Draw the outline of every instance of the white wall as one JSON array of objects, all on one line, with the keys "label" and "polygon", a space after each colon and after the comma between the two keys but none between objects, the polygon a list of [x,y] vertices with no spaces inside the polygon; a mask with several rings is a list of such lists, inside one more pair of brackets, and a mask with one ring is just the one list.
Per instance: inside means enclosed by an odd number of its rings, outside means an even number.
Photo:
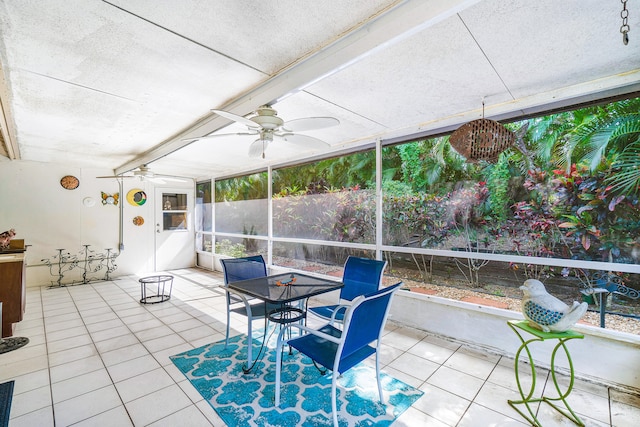
[{"label": "white wall", "polygon": [[[113,170],[79,168],[56,164],[19,161],[0,161],[0,232],[14,228],[17,234],[15,238],[24,239],[26,244],[30,246],[27,251],[27,286],[45,285],[57,280],[40,260],[53,258],[59,248],[65,249],[74,254],[79,254],[85,244],[89,244],[94,251],[102,253],[108,248],[118,252],[119,242],[120,202],[123,208],[123,239],[124,249],[116,259],[117,269],[112,273],[112,277],[129,274],[142,274],[153,270],[154,237],[154,186],[150,181],[142,182],[135,178],[125,179],[118,206],[102,204],[101,192],[112,194],[120,191],[117,179],[96,179],[97,176],[112,175]],[[147,195],[147,202],[141,206],[134,206],[126,201],[126,193],[133,188],[143,189]],[[65,175],[75,175],[81,182],[76,190],[67,190],[61,187],[60,180]],[[81,280],[81,270],[77,268],[65,275],[64,281]],[[182,183],[171,182],[171,187],[193,187],[193,181]],[[135,226],[132,221],[135,216],[142,216],[146,222],[141,226]],[[90,197],[96,203],[92,206],[86,206],[82,201]],[[104,277],[104,269],[89,276],[93,277]]]}]

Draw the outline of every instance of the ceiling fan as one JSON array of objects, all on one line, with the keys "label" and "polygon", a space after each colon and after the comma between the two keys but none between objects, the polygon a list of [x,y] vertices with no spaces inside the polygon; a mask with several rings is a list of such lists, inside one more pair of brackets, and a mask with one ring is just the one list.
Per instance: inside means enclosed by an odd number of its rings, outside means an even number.
[{"label": "ceiling fan", "polygon": [[282,140],[315,148],[323,148],[329,146],[327,142],[314,137],[298,133],[326,128],[338,125],[340,123],[338,119],[331,117],[312,117],[296,119],[286,122],[281,118],[277,116],[277,111],[265,104],[257,109],[253,116],[248,118],[218,109],[211,110],[220,116],[247,126],[248,132],[225,134],[212,134],[197,138],[185,139],[185,142],[231,135],[238,136],[258,136],[249,147],[249,157],[265,157],[264,150],[275,140]]},{"label": "ceiling fan", "polygon": [[162,176],[157,175],[145,164],[133,171],[133,175],[121,175],[105,176],[101,176],[95,177],[100,179],[109,178],[137,178],[141,181],[148,181],[160,184],[163,184],[169,181],[172,182],[185,182],[185,179],[174,178],[162,175]]}]

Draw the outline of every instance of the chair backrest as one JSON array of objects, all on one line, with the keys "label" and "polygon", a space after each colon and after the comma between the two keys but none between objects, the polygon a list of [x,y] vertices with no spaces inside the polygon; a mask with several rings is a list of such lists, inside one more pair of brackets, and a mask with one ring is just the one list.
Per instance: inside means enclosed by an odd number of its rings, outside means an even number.
[{"label": "chair backrest", "polygon": [[263,277],[267,275],[266,264],[262,255],[256,255],[247,257],[237,258],[221,259],[224,275],[224,279],[225,285],[233,282],[255,278],[259,277]]},{"label": "chair backrest", "polygon": [[[400,282],[396,284],[379,290],[369,295],[357,297],[347,311],[345,315],[345,320],[342,337],[342,348],[339,352],[341,360],[345,359],[362,348],[379,339],[383,331],[388,314],[392,297],[394,293],[404,282]],[[340,364],[339,371],[341,373],[350,368],[350,364],[344,365]]]},{"label": "chair backrest", "polygon": [[379,289],[381,285],[383,272],[386,266],[387,262],[372,259],[349,256],[345,264],[343,276],[344,287],[340,290],[340,299],[351,301],[358,296],[369,294]]}]

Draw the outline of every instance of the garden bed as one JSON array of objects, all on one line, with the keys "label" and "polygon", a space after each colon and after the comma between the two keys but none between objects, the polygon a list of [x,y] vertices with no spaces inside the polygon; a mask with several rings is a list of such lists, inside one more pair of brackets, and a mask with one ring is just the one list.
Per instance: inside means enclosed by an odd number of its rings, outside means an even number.
[{"label": "garden bed", "polygon": [[[425,293],[449,299],[474,303],[481,305],[497,307],[513,311],[521,312],[521,299],[510,297],[496,295],[483,292],[437,285],[427,284],[405,280],[405,285],[413,292]],[[640,335],[640,320],[615,314],[606,314],[606,329]],[[589,310],[581,320],[580,323],[598,327],[600,326],[600,314],[594,306],[590,306]],[[608,310],[615,311],[619,311],[615,304]]]},{"label": "garden bed", "polygon": [[[394,260],[391,268],[387,268],[383,281],[385,285],[391,285],[402,280],[406,288],[414,292],[424,293],[453,300],[469,302],[521,312],[521,303],[522,291],[518,288],[524,280],[495,263],[493,267],[489,263],[480,273],[482,284],[473,288],[460,276],[452,261],[448,265],[441,263],[433,269],[431,281],[425,282],[420,272],[408,265],[403,265]],[[574,300],[581,301],[580,287],[566,278],[552,278],[545,282],[548,292],[569,304]],[[342,278],[342,269],[335,266],[283,258],[274,260],[274,264],[302,270]],[[640,335],[640,319],[607,313],[606,318],[606,329],[633,334]],[[640,316],[640,302],[616,296],[606,311]],[[600,315],[598,306],[591,305],[588,311],[580,322],[585,324],[600,327]],[[447,275],[437,274],[445,270]]]}]

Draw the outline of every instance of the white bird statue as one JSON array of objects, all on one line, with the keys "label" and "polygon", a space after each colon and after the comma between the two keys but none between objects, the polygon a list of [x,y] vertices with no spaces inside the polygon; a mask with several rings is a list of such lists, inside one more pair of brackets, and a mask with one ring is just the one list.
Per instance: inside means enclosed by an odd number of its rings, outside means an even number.
[{"label": "white bird statue", "polygon": [[520,288],[524,293],[522,301],[522,309],[524,316],[528,321],[530,326],[541,330],[545,332],[563,332],[569,329],[583,317],[589,305],[585,302],[579,303],[574,301],[571,307],[565,303],[547,292],[543,283],[538,280],[528,278]]}]

